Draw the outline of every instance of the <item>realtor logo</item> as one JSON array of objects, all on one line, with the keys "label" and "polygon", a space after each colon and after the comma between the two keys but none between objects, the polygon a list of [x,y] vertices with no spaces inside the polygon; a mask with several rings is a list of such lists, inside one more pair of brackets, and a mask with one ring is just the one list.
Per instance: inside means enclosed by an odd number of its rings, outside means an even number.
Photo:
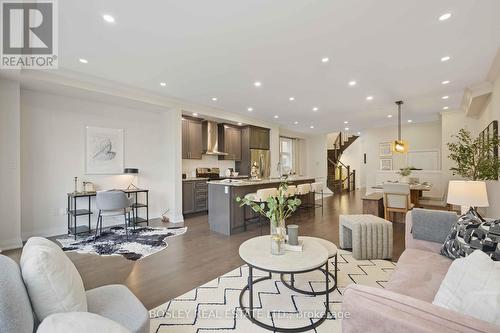
[{"label": "realtor logo", "polygon": [[54,69],[58,67],[58,21],[56,0],[29,1],[23,1],[1,0],[1,16],[2,21],[0,39],[1,37],[1,68],[22,69]]}]

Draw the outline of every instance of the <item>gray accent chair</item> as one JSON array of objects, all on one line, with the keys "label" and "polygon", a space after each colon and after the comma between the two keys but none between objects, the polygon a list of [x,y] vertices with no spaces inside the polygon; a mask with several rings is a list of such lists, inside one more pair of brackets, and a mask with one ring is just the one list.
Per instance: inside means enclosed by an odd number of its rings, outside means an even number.
[{"label": "gray accent chair", "polygon": [[[0,254],[0,333],[33,333],[38,325],[30,302],[28,293],[23,280],[19,266],[12,259]],[[120,324],[131,332],[136,333],[149,333],[150,325],[149,312],[131,291],[125,285],[108,285],[86,291],[88,307],[88,312],[90,312],[112,320]]]},{"label": "gray accent chair", "polygon": [[[102,221],[103,217],[107,217],[118,216],[123,215],[124,219],[124,225],[126,233],[126,237],[128,241],[128,221],[130,221],[130,213],[134,211],[131,208],[131,201],[123,191],[114,190],[110,191],[98,191],[96,194],[96,205],[99,210],[94,241],[97,237],[98,233],[102,232]],[[133,224],[135,230],[135,216]]]}]

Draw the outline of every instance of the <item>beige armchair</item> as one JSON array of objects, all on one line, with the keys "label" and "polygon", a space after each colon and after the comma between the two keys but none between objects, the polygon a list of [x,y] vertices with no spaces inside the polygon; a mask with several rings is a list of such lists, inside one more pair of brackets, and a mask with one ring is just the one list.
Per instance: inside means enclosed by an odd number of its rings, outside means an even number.
[{"label": "beige armchair", "polygon": [[391,213],[401,213],[405,214],[413,208],[410,197],[410,185],[406,183],[383,183],[383,189],[384,213],[385,219],[392,221],[393,220],[389,218]]}]

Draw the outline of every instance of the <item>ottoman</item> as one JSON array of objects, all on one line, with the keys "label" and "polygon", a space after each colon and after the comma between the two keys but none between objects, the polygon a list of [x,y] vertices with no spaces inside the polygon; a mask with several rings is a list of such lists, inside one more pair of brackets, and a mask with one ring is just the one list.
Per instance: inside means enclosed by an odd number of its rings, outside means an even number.
[{"label": "ottoman", "polygon": [[361,215],[339,215],[339,230],[340,248],[352,248],[353,257],[358,260],[365,259],[388,259],[392,258],[393,246],[393,234],[392,223],[386,220],[376,216],[367,214]]}]

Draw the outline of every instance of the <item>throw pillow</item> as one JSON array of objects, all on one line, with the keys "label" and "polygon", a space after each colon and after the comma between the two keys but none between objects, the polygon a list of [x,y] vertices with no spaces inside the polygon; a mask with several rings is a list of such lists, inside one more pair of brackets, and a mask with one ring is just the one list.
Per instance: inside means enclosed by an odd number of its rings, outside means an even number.
[{"label": "throw pillow", "polygon": [[27,242],[22,252],[20,263],[22,275],[31,300],[33,309],[37,317],[40,321],[52,314],[62,312],[87,311],[87,301],[82,279],[73,263],[62,250],[56,245],[48,240],[42,238],[38,238]]},{"label": "throw pillow", "polygon": [[480,250],[484,252],[494,260],[500,261],[500,220],[491,220],[483,222],[476,216],[469,212],[460,217],[458,221],[453,225],[441,249],[441,254],[451,259],[455,259],[467,256],[476,250]]},{"label": "throw pillow", "polygon": [[68,313],[62,313],[54,314],[46,318],[37,329],[37,333],[82,333],[95,332],[118,333],[130,333],[130,331],[114,321],[96,314],[85,312],[72,312]]},{"label": "throw pillow", "polygon": [[500,262],[496,262],[490,259],[484,252],[477,250],[465,258],[457,259],[452,263],[435,296],[433,304],[495,324],[500,325],[500,290]]}]

